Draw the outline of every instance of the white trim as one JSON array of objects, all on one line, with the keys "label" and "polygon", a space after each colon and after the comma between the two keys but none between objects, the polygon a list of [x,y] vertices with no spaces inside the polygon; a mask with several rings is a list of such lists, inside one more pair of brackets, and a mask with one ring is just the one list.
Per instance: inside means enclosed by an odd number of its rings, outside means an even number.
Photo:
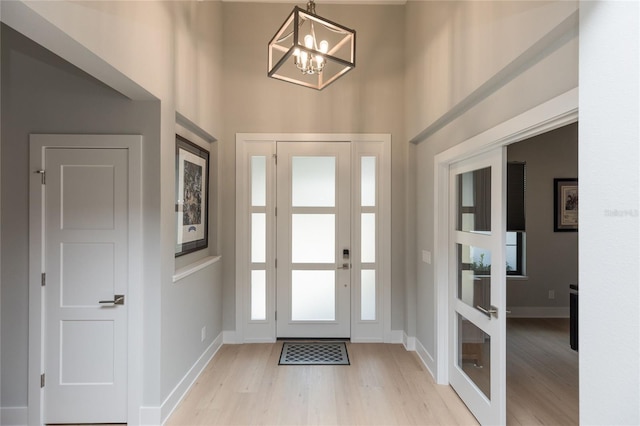
[{"label": "white trim", "polygon": [[435,289],[434,306],[436,314],[436,380],[438,384],[448,384],[448,329],[449,325],[448,290],[448,242],[449,216],[448,212],[449,190],[449,165],[454,162],[544,133],[577,121],[578,117],[578,89],[575,88],[525,112],[455,146],[435,156],[434,163],[434,256],[433,260]]},{"label": "white trim", "polygon": [[216,354],[223,344],[223,333],[220,333],[203,353],[180,381],[174,388],[163,402],[160,411],[163,425],[186,395],[206,367]]},{"label": "white trim", "polygon": [[28,424],[28,407],[2,407],[0,410],[0,424],[4,426],[20,426]]},{"label": "white trim", "polygon": [[402,340],[403,345],[407,351],[416,351],[416,340],[415,336],[409,336],[405,333],[403,331],[403,342]]},{"label": "white trim", "polygon": [[139,412],[139,426],[157,426],[161,424],[161,407],[153,407],[143,406],[145,407],[140,407]]},{"label": "white trim", "polygon": [[243,342],[239,341],[238,342],[237,334],[235,331],[231,330],[224,330],[223,333],[223,344],[238,344]]},{"label": "white trim", "polygon": [[436,375],[434,373],[436,367],[436,363],[434,359],[418,339],[415,339],[415,345],[416,349],[415,349],[418,356],[431,375],[435,380]]},{"label": "white trim", "polygon": [[569,318],[570,314],[569,307],[509,307],[506,309],[512,312],[508,314],[508,318]]},{"label": "white trim", "polygon": [[[143,258],[142,251],[142,202],[141,181],[142,159],[141,153],[143,138],[139,135],[60,135],[30,134],[30,155],[29,172],[44,168],[44,153],[46,148],[84,147],[99,148],[123,148],[128,150],[129,194],[129,261],[128,313],[128,386],[127,390],[128,402],[127,416],[129,425],[137,425],[139,420],[139,409],[142,399],[142,339],[143,331],[142,310],[130,308],[143,306],[142,291],[142,275],[141,266]],[[30,173],[29,248],[29,322],[28,425],[43,424],[43,403],[44,391],[40,387],[40,375],[44,368],[43,300],[41,282],[44,260],[44,248],[43,244],[44,232],[42,214],[44,191],[40,176],[35,173]]]},{"label": "white trim", "polygon": [[173,281],[174,283],[183,279],[221,260],[221,256],[209,256],[204,258],[176,270],[173,276]]}]

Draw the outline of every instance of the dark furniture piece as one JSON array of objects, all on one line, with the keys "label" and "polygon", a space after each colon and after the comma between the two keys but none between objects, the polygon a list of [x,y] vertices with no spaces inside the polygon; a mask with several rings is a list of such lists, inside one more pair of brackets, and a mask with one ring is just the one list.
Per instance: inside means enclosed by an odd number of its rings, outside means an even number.
[{"label": "dark furniture piece", "polygon": [[574,350],[578,351],[578,284],[572,284],[568,287],[570,287],[570,347]]}]

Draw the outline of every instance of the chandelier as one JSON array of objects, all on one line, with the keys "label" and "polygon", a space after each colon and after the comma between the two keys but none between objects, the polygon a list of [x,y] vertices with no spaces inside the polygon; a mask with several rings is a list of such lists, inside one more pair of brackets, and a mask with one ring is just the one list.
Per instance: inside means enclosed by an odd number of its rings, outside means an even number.
[{"label": "chandelier", "polygon": [[306,11],[296,6],[268,44],[268,76],[274,78],[311,88],[321,90],[355,67],[355,31],[316,15],[314,0],[308,0]]}]

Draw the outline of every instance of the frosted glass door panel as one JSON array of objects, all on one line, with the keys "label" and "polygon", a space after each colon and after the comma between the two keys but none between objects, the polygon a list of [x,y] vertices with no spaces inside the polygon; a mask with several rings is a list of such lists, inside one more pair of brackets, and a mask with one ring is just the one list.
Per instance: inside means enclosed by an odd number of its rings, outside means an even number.
[{"label": "frosted glass door panel", "polygon": [[292,157],[292,206],[297,207],[334,207],[336,204],[335,196],[336,184],[336,161],[335,157]]},{"label": "frosted glass door panel", "polygon": [[363,263],[374,263],[376,256],[376,237],[375,233],[376,229],[375,213],[365,213],[361,215],[361,253],[362,251],[361,259]]},{"label": "frosted glass door panel", "polygon": [[251,184],[252,206],[256,207],[259,206],[266,206],[266,156],[253,156],[251,159]]},{"label": "frosted glass door panel", "polygon": [[251,241],[251,257],[253,263],[264,263],[266,258],[266,213],[253,213],[252,216]]},{"label": "frosted glass door panel", "polygon": [[376,206],[376,157],[361,157],[361,206],[366,207]]},{"label": "frosted glass door panel", "polygon": [[292,270],[292,289],[291,296],[292,302],[291,309],[293,321],[335,321],[335,272],[323,270],[318,271],[308,270]]},{"label": "frosted glass door panel", "polygon": [[371,321],[376,320],[376,270],[361,270],[361,320],[366,321]]},{"label": "frosted glass door panel", "polygon": [[331,263],[335,262],[335,254],[336,250],[335,241],[335,214],[292,214],[292,263]]},{"label": "frosted glass door panel", "polygon": [[266,320],[266,271],[262,270],[255,270],[251,272],[251,320]]}]

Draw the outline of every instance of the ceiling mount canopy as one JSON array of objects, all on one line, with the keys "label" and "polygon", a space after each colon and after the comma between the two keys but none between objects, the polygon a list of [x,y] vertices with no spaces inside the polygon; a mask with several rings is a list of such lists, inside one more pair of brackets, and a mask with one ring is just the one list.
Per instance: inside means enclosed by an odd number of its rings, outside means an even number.
[{"label": "ceiling mount canopy", "polygon": [[314,0],[308,0],[306,11],[296,6],[268,44],[268,76],[274,78],[311,88],[321,90],[355,67],[355,31],[346,27],[316,15]]}]

